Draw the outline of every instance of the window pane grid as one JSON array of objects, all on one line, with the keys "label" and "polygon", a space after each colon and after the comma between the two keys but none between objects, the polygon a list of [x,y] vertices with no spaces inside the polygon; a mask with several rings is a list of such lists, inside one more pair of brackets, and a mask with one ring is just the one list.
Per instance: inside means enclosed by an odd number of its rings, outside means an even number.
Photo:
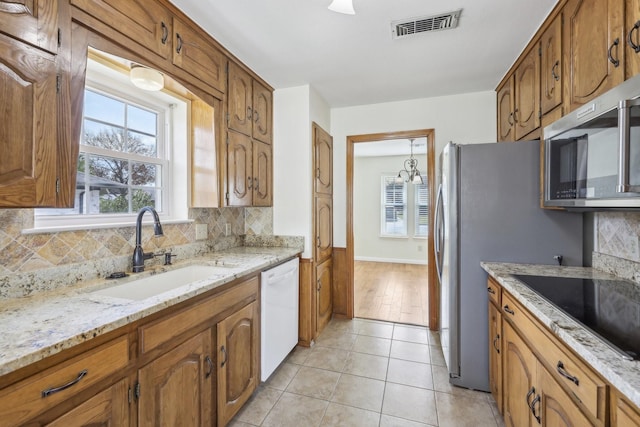
[{"label": "window pane grid", "polygon": [[422,175],[423,184],[415,184],[415,236],[421,237],[425,237],[428,235],[429,219],[429,213],[428,204],[429,196],[427,179],[425,175]]},{"label": "window pane grid", "polygon": [[407,207],[406,205],[407,195],[406,182],[397,182],[396,176],[382,176],[382,183],[381,234],[391,236],[407,236]]}]

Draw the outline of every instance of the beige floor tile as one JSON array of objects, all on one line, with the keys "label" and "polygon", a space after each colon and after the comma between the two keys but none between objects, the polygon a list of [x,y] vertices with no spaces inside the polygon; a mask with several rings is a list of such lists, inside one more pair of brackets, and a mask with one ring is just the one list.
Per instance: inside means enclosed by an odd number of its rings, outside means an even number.
[{"label": "beige floor tile", "polygon": [[359,335],[363,335],[381,338],[391,339],[393,332],[393,323],[387,323],[367,321],[360,322],[360,326],[357,332]]},{"label": "beige floor tile", "polygon": [[312,426],[318,426],[320,423],[328,405],[327,401],[316,399],[309,397],[292,394],[285,392],[268,415],[262,425],[264,427],[289,427]]},{"label": "beige floor tile", "polygon": [[324,331],[335,332],[351,333],[356,334],[362,322],[362,319],[353,319],[333,318],[326,327]]},{"label": "beige floor tile", "polygon": [[433,425],[437,425],[438,420],[436,411],[435,396],[433,391],[399,384],[387,383],[385,389],[382,413],[385,414]]},{"label": "beige floor tile", "polygon": [[442,348],[439,346],[430,346],[431,364],[436,365],[442,366],[446,366],[446,364],[443,353]]},{"label": "beige floor tile", "polygon": [[340,373],[320,369],[302,366],[285,391],[325,400],[330,398],[340,377]]},{"label": "beige floor tile", "polygon": [[481,400],[458,396],[452,394],[436,392],[436,405],[438,413],[438,422],[440,427],[497,427],[496,421],[488,400]]},{"label": "beige floor tile", "polygon": [[294,377],[300,368],[301,366],[286,362],[281,364],[271,376],[267,380],[264,384],[269,387],[274,388],[280,390],[285,390],[290,382]]},{"label": "beige floor tile", "polygon": [[308,347],[296,346],[288,356],[287,355],[286,362],[300,365],[304,364],[312,349]]},{"label": "beige floor tile", "polygon": [[342,374],[330,401],[369,410],[379,412],[381,408],[382,404],[385,386],[385,382],[368,378],[360,377],[347,374]]},{"label": "beige floor tile", "polygon": [[393,340],[391,348],[390,357],[400,359],[424,363],[430,363],[429,345]]},{"label": "beige floor tile", "polygon": [[316,340],[316,345],[319,346],[343,349],[344,350],[351,350],[356,339],[358,335],[346,332],[332,331],[324,330]]},{"label": "beige floor tile", "polygon": [[274,406],[282,394],[283,392],[274,388],[264,387],[259,387],[258,389],[247,403],[243,407],[233,420],[235,420],[255,425],[259,425],[262,423],[269,412]]},{"label": "beige floor tile", "polygon": [[306,366],[330,370],[337,372],[342,372],[345,366],[349,353],[348,351],[334,348],[315,346],[308,356],[304,364]]},{"label": "beige floor tile", "polygon": [[449,381],[449,376],[447,368],[443,366],[432,365],[432,373],[434,385],[434,390],[441,392],[449,393],[455,395],[487,401],[490,395],[489,393],[469,389],[452,385]]},{"label": "beige floor tile", "polygon": [[498,427],[505,427],[504,419],[503,419],[502,415],[501,415],[496,402],[493,398],[494,397],[490,395],[488,399],[489,402],[491,407],[492,412],[496,420]]},{"label": "beige floor tile", "polygon": [[389,415],[381,414],[380,427],[428,427],[428,425],[426,424],[408,420],[402,418],[394,417]]},{"label": "beige floor tile", "polygon": [[436,331],[428,330],[427,332],[428,336],[429,344],[435,346],[441,346],[440,338],[440,334]]},{"label": "beige floor tile", "polygon": [[427,364],[391,358],[389,361],[389,365],[386,380],[389,382],[429,389],[433,390],[433,383],[431,365]]},{"label": "beige floor tile", "polygon": [[390,360],[386,357],[373,355],[362,353],[350,352],[347,358],[346,364],[343,372],[349,374],[381,380],[385,380],[387,373],[388,361]]},{"label": "beige floor tile", "polygon": [[227,424],[227,427],[254,427],[254,425],[252,424],[247,423],[239,421],[234,418],[234,419],[231,420],[229,424]]},{"label": "beige floor tile", "polygon": [[423,327],[416,327],[401,325],[396,324],[393,331],[393,339],[395,340],[411,342],[421,344],[427,344],[429,343],[428,339],[427,328]]},{"label": "beige floor tile", "polygon": [[334,403],[330,403],[321,422],[320,427],[378,427],[380,415],[379,413]]},{"label": "beige floor tile", "polygon": [[375,355],[388,357],[390,349],[391,344],[391,340],[388,339],[359,335],[355,341],[352,350],[356,352],[371,354]]}]

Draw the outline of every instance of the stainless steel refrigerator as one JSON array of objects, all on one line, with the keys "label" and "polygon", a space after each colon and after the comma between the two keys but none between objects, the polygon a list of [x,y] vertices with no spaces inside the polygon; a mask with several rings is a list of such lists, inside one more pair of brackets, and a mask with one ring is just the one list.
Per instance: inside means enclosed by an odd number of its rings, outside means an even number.
[{"label": "stainless steel refrigerator", "polygon": [[546,210],[539,208],[540,141],[526,141],[521,142],[460,145],[449,143],[440,156],[441,178],[437,199],[435,222],[435,254],[440,283],[440,337],[451,384],[478,390],[489,391],[488,368],[489,355],[487,274],[480,266],[480,261],[513,262],[557,265],[554,255],[562,255],[563,265],[582,266],[582,214]]}]

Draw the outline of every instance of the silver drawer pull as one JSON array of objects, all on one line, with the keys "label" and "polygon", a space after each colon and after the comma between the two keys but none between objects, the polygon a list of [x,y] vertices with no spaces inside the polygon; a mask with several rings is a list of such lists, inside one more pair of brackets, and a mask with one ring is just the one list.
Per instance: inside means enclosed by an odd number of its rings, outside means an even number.
[{"label": "silver drawer pull", "polygon": [[47,397],[55,393],[62,391],[71,387],[78,383],[81,379],[87,375],[88,371],[86,369],[81,371],[75,379],[68,383],[61,386],[57,387],[50,388],[42,391],[42,398]]},{"label": "silver drawer pull", "polygon": [[557,372],[562,376],[568,379],[577,385],[579,385],[579,379],[576,377],[571,375],[565,370],[563,362],[559,361],[558,360],[557,367]]}]

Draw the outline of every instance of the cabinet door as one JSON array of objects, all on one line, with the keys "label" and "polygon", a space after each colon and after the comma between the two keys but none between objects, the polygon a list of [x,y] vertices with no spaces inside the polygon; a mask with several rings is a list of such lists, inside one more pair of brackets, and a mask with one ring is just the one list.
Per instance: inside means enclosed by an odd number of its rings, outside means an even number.
[{"label": "cabinet door", "polygon": [[57,52],[58,8],[58,0],[0,0],[0,19],[2,22],[0,32],[4,33],[37,47],[53,53]]},{"label": "cabinet door", "polygon": [[316,326],[316,337],[321,332],[331,319],[332,311],[332,259],[330,258],[316,266],[316,313],[317,317]]},{"label": "cabinet door", "polygon": [[502,339],[502,320],[500,310],[494,304],[489,303],[489,376],[490,390],[497,404],[499,410],[502,414],[502,351],[501,347]]},{"label": "cabinet door", "polygon": [[574,427],[591,426],[593,425],[583,413],[578,408],[572,400],[556,382],[542,365],[538,362],[537,371],[537,385],[541,391],[535,394],[540,397],[539,401],[534,402],[533,409],[535,416],[540,417],[540,422],[542,426],[555,427]]},{"label": "cabinet door", "polygon": [[132,0],[128,1],[114,0],[71,0],[71,4],[84,11],[88,14],[127,37],[144,48],[164,58],[168,58],[170,53],[171,33],[171,14],[155,0]]},{"label": "cabinet door", "polygon": [[574,110],[595,97],[620,83],[624,80],[624,40],[622,28],[623,22],[624,2],[619,0],[569,0],[563,9],[564,21],[563,35],[564,45],[565,69],[564,76],[570,80],[565,86],[567,92],[564,97],[565,113]]},{"label": "cabinet door", "polygon": [[129,425],[128,384],[128,380],[124,379],[77,406],[72,410],[47,425],[47,427],[61,427],[76,426],[80,427],[107,426],[121,426],[125,427]]},{"label": "cabinet door", "polygon": [[562,77],[563,73],[562,38],[562,14],[559,14],[553,21],[551,25],[542,36],[541,43],[541,110],[543,115],[547,113],[562,103],[562,94],[563,82]]},{"label": "cabinet door", "polygon": [[515,127],[515,137],[517,141],[541,126],[540,125],[540,58],[538,53],[538,49],[534,46],[515,71],[515,107],[514,111]]},{"label": "cabinet door", "polygon": [[0,207],[21,207],[54,206],[56,202],[56,181],[57,167],[56,146],[57,130],[56,105],[57,101],[56,84],[56,64],[53,56],[41,50],[0,34],[0,51],[4,52],[0,60],[0,108],[3,124],[0,128],[0,147],[2,147],[2,160],[0,164]]},{"label": "cabinet door", "polygon": [[319,196],[315,198],[315,240],[315,259],[317,262],[321,262],[332,257],[332,225],[333,221],[332,214],[332,201],[331,197]]},{"label": "cabinet door", "polygon": [[634,409],[633,405],[632,405],[624,399],[623,399],[617,394],[614,399],[615,401],[615,407],[612,411],[614,414],[614,420],[612,423],[613,426],[622,427],[635,427],[640,426],[640,413],[638,412],[638,408]]},{"label": "cabinet door", "polygon": [[227,159],[227,185],[229,198],[228,204],[231,206],[251,206],[252,202],[252,174],[253,170],[252,165],[252,140],[247,136],[236,132],[228,131]]},{"label": "cabinet door", "polygon": [[498,142],[513,141],[515,140],[515,135],[513,114],[514,108],[514,78],[512,75],[504,84],[503,86],[498,89],[497,96],[498,122]]},{"label": "cabinet door", "polygon": [[[636,25],[640,20],[640,0],[626,0],[625,21],[625,28],[626,40],[630,40],[625,47],[625,77],[628,78],[640,73],[640,23],[637,27]],[[635,50],[634,46],[639,46],[638,51]]]},{"label": "cabinet door", "polygon": [[209,86],[219,91],[224,93],[226,88],[226,77],[225,72],[227,59],[225,55],[215,47],[208,42],[200,33],[188,25],[184,24],[181,20],[174,18],[173,23],[174,40],[173,57],[173,63]]},{"label": "cabinet door", "polygon": [[531,402],[535,398],[536,392],[534,385],[536,370],[536,359],[527,346],[509,323],[504,321],[503,326],[503,376],[503,410],[505,424],[509,427],[516,427],[533,426],[527,401]]},{"label": "cabinet door", "polygon": [[252,130],[252,104],[253,100],[252,91],[252,80],[249,74],[233,62],[229,62],[228,87],[228,115],[227,120],[229,129],[232,129],[248,136],[251,136]]},{"label": "cabinet door", "polygon": [[332,136],[314,123],[313,126],[314,164],[315,172],[315,193],[332,195],[332,181],[333,177],[332,164],[332,151],[333,141]]},{"label": "cabinet door", "polygon": [[217,328],[218,374],[218,425],[225,426],[249,398],[257,386],[258,378],[259,316],[257,302],[253,302],[218,323]]},{"label": "cabinet door", "polygon": [[253,80],[252,85],[252,90],[253,94],[252,99],[252,116],[253,118],[252,133],[253,138],[265,143],[270,144],[272,140],[272,92],[257,81]]},{"label": "cabinet door", "polygon": [[140,390],[138,409],[138,426],[177,425],[186,425],[201,426],[214,424],[212,417],[214,407],[212,394],[215,377],[214,372],[215,368],[211,356],[211,330],[206,330],[161,356],[138,371]]},{"label": "cabinet door", "polygon": [[253,141],[253,177],[252,181],[253,191],[253,197],[252,206],[272,206],[272,150],[271,145],[256,141]]}]

